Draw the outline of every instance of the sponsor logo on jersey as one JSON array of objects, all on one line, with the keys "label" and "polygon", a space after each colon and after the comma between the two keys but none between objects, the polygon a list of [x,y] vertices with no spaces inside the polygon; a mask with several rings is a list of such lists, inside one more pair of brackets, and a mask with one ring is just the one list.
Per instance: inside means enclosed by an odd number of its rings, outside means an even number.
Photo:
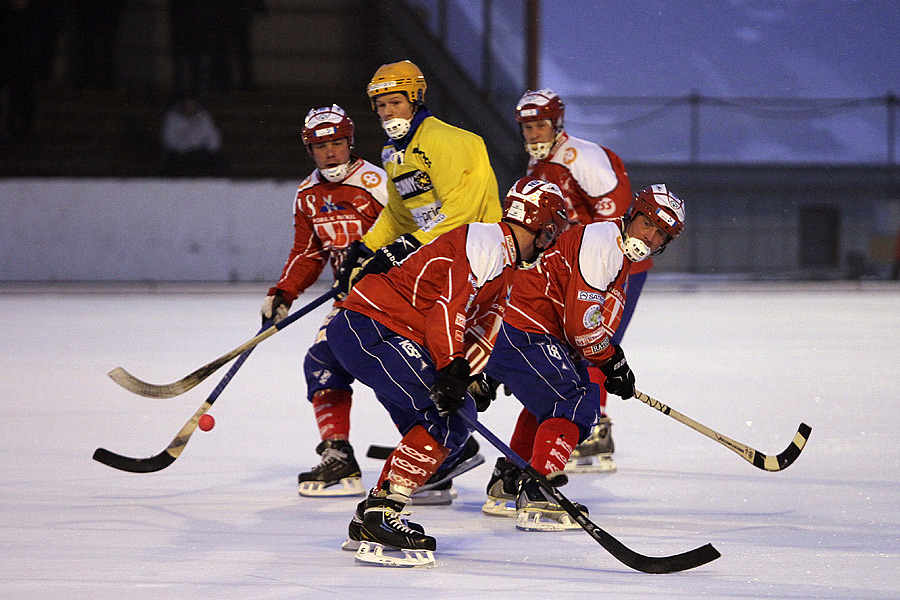
[{"label": "sponsor logo on jersey", "polygon": [[[513,255],[514,249],[516,248],[514,238],[512,235],[506,234],[504,236],[504,249],[506,260],[508,264],[514,264],[515,262]],[[507,294],[507,300],[510,298]]]},{"label": "sponsor logo on jersey", "polygon": [[332,212],[341,210],[341,207],[337,205],[332,201],[332,197],[330,195],[323,198],[323,203],[318,212]]},{"label": "sponsor logo on jersey", "polygon": [[602,197],[594,206],[595,212],[604,217],[612,217],[616,211],[616,206],[614,201],[608,197]]},{"label": "sponsor logo on jersey", "polygon": [[598,304],[592,304],[585,312],[583,316],[583,324],[586,329],[594,329],[602,325],[602,306]]},{"label": "sponsor logo on jersey", "polygon": [[416,224],[421,230],[426,232],[430,230],[445,219],[445,215],[440,212],[442,204],[437,201],[426,205],[410,209],[410,212]]},{"label": "sponsor logo on jersey", "polygon": [[586,346],[592,344],[606,335],[605,331],[601,327],[585,335],[575,336],[575,340],[576,344],[580,347]]},{"label": "sponsor logo on jersey", "polygon": [[381,175],[377,172],[373,171],[366,171],[361,174],[360,179],[363,185],[367,188],[373,188],[378,187],[381,183],[382,179]]},{"label": "sponsor logo on jersey", "polygon": [[572,147],[568,147],[565,151],[562,160],[564,164],[568,165],[575,161],[577,157],[577,150]]},{"label": "sponsor logo on jersey", "polygon": [[468,314],[477,296],[478,290],[478,283],[477,279],[474,274],[470,272],[467,278],[467,281],[470,285],[473,291],[470,293],[466,303],[465,309],[465,313]]},{"label": "sponsor logo on jersey", "polygon": [[398,176],[393,179],[396,188],[400,196],[405,200],[407,200],[414,197],[433,190],[433,185],[428,174],[419,170],[415,170]]},{"label": "sponsor logo on jersey", "polygon": [[622,290],[616,287],[610,290],[610,292],[613,296],[617,300],[624,305],[625,299],[624,295]]},{"label": "sponsor logo on jersey", "polygon": [[427,167],[431,168],[432,164],[430,160],[422,150],[418,146],[412,149],[412,154],[421,156],[421,160],[424,162]]},{"label": "sponsor logo on jersey", "polygon": [[591,356],[603,353],[609,346],[609,340],[610,339],[606,338],[599,343],[591,346],[585,350],[585,356]]},{"label": "sponsor logo on jersey", "polygon": [[596,302],[603,302],[605,295],[599,292],[587,291],[582,290],[578,292],[577,297],[578,300]]}]

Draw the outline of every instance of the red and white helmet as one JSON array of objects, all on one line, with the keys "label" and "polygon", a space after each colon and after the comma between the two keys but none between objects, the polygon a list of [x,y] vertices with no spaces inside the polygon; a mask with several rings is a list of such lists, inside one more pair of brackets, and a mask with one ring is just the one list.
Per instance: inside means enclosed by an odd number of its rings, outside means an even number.
[{"label": "red and white helmet", "polygon": [[629,210],[629,216],[633,218],[635,214],[640,213],[644,214],[670,236],[670,241],[676,237],[683,231],[685,215],[684,205],[683,201],[670,192],[665,184],[655,184],[637,192]]},{"label": "red and white helmet", "polygon": [[545,88],[537,91],[527,91],[519,101],[516,107],[516,119],[519,123],[549,119],[559,134],[563,130],[564,112],[565,106],[558,94],[551,89]]},{"label": "red and white helmet", "polygon": [[305,118],[302,133],[303,142],[309,151],[311,144],[349,137],[350,146],[353,147],[354,126],[353,122],[342,108],[334,104],[330,107],[323,107],[310,110]]},{"label": "red and white helmet", "polygon": [[[683,201],[672,194],[664,184],[655,184],[636,193],[625,217],[626,227],[637,214],[643,214],[648,218],[668,236],[664,243],[653,254],[660,254],[669,243],[683,231],[685,214]],[[634,262],[645,259],[651,254],[650,249],[643,241],[635,237],[626,236],[624,242],[624,252],[627,257]]]},{"label": "red and white helmet", "polygon": [[530,176],[519,179],[510,189],[505,200],[503,210],[503,221],[519,224],[537,235],[535,245],[541,249],[549,248],[568,226],[568,219],[565,201],[560,190],[555,184]]}]

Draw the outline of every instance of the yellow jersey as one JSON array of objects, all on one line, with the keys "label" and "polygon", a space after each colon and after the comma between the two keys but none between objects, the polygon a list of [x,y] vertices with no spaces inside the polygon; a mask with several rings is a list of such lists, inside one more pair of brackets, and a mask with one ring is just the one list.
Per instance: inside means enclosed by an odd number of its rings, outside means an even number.
[{"label": "yellow jersey", "polygon": [[375,223],[361,239],[369,249],[376,250],[409,232],[423,244],[456,227],[473,222],[498,223],[502,216],[502,207],[498,193],[498,186],[483,139],[477,135],[446,123],[433,116],[428,116],[419,125],[405,150],[399,150],[390,142],[382,149],[382,162],[388,177],[388,202]]}]

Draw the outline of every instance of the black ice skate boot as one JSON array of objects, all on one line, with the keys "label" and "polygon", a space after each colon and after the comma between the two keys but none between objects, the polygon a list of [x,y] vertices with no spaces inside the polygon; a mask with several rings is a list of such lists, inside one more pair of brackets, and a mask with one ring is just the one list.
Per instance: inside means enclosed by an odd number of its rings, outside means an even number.
[{"label": "black ice skate boot", "polygon": [[361,483],[361,470],[354,456],[352,447],[347,440],[323,440],[316,448],[316,452],[321,455],[322,459],[320,463],[307,472],[298,475],[299,491],[300,496],[327,497],[360,496],[366,493]]},{"label": "black ice skate boot", "polygon": [[[558,531],[576,529],[581,528],[562,507],[554,501],[546,496],[543,490],[536,480],[526,476],[520,480],[518,497],[516,502],[517,514],[516,528],[523,531]],[[589,511],[585,506],[573,502],[576,508],[587,516]],[[565,481],[564,477],[556,480],[562,485]]]},{"label": "black ice skate boot", "polygon": [[[368,498],[358,503],[351,521],[348,526],[348,538],[342,545],[343,550],[356,552],[362,539],[361,532],[365,510],[369,498],[373,498],[378,492],[378,488],[373,488],[369,493]],[[402,519],[403,523],[411,529],[419,533],[424,534],[424,528],[419,524]]]},{"label": "black ice skate boot", "polygon": [[395,487],[385,480],[380,491],[366,499],[360,532],[361,540],[356,556],[357,562],[381,566],[410,567],[434,566],[433,552],[436,548],[436,540],[422,531],[411,528],[401,517],[410,497],[397,491]]},{"label": "black ice skate boot", "polygon": [[595,472],[612,473],[616,471],[617,466],[612,456],[615,448],[612,436],[612,423],[609,417],[605,415],[601,415],[593,427],[588,437],[580,444],[575,447],[564,470],[573,473]]},{"label": "black ice skate boot", "polygon": [[518,486],[522,471],[504,457],[500,457],[496,461],[491,478],[487,486],[487,498],[482,508],[483,513],[491,516],[516,517],[517,510],[515,504],[518,494]]}]

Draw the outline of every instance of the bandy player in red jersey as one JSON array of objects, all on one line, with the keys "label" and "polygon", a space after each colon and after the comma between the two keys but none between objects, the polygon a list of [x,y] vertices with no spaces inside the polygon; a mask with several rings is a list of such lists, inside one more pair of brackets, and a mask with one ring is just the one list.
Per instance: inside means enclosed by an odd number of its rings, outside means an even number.
[{"label": "bandy player in red jersey", "polygon": [[[387,202],[387,178],[384,170],[352,153],[354,124],[341,107],[333,105],[311,110],[306,116],[302,133],[303,142],[317,167],[299,186],[293,206],[294,241],[279,281],[269,290],[262,307],[262,317],[277,322],[287,316],[290,305],[304,290],[316,281],[329,261],[333,271],[339,267],[349,246],[360,239],[373,224]],[[322,442],[315,449],[324,459],[313,470],[299,474],[299,494],[306,496],[323,496],[364,495],[360,469],[348,442],[349,432],[341,430],[341,424],[349,424],[349,418],[335,418],[334,412],[342,408],[349,410],[351,393],[352,378],[334,358],[325,336],[325,328],[341,303],[337,302],[326,318],[305,358],[304,371],[307,384],[307,395],[315,410]]]},{"label": "bandy player in red jersey", "polygon": [[[526,92],[517,104],[516,115],[530,159],[528,165],[527,174],[555,183],[562,191],[567,203],[570,224],[574,225],[618,219],[625,214],[632,202],[631,186],[623,163],[613,151],[598,144],[571,136],[564,129],[565,103],[551,88]],[[606,413],[606,393],[601,387],[601,412],[590,436],[576,448],[566,470],[578,472],[602,471],[613,472],[617,468],[612,456],[614,448],[611,430],[612,423]],[[647,275],[646,271],[652,267],[652,258],[632,266],[628,287],[627,302],[613,343],[619,344],[630,320]],[[592,367],[589,371],[596,382],[602,382],[602,375]]]},{"label": "bandy player in red jersey", "polygon": [[[420,525],[406,522],[400,517],[411,495],[463,451],[471,432],[458,410],[475,418],[476,400],[468,389],[474,376],[483,368],[500,325],[516,269],[533,264],[567,226],[565,206],[557,186],[528,176],[516,182],[505,198],[502,223],[474,223],[451,230],[421,247],[385,274],[369,274],[354,286],[326,331],[333,352],[345,369],[372,389],[404,437],[386,462],[377,484],[356,510],[344,548],[357,550],[357,561],[400,566],[419,566],[434,563],[435,538],[426,535]],[[403,553],[391,556],[390,549]]]},{"label": "bandy player in red jersey", "polygon": [[[565,482],[564,469],[576,444],[588,437],[600,409],[600,388],[588,375],[588,365],[596,366],[603,373],[605,390],[626,399],[634,395],[634,378],[620,346],[611,341],[620,324],[626,300],[626,282],[633,265],[660,251],[684,230],[684,203],[660,184],[639,191],[624,219],[575,226],[562,234],[554,247],[544,253],[537,268],[516,271],[512,294],[485,373],[505,384],[523,405],[509,446],[548,479]],[[518,529],[537,532],[580,528],[559,505],[547,498],[533,479],[524,478],[513,464],[501,457],[497,462],[487,488],[487,500],[482,509],[485,514],[516,517]]]}]

